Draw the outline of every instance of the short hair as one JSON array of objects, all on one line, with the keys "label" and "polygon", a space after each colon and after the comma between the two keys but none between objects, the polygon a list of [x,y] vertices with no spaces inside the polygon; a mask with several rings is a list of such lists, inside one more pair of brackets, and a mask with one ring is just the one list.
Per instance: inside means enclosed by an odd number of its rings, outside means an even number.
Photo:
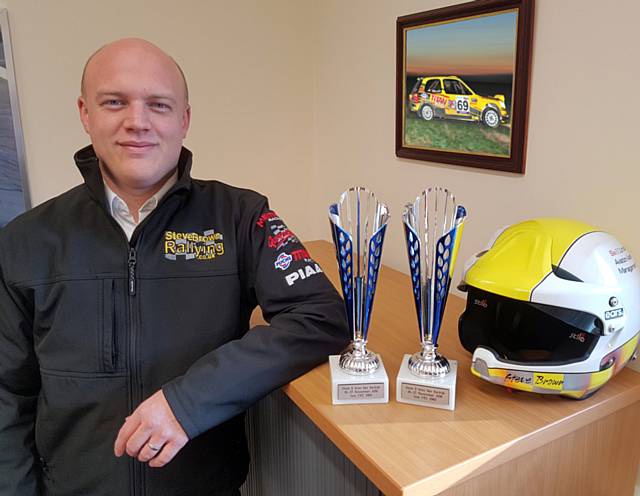
[{"label": "short hair", "polygon": [[[88,66],[92,59],[107,45],[103,45],[103,46],[93,52],[87,60],[82,71],[81,84],[80,91],[81,89],[81,95],[85,96],[85,79]],[[184,88],[185,94],[185,99],[188,104],[189,101],[189,93],[188,86],[185,75],[182,69],[175,59],[167,54],[170,59],[178,70],[182,80]]]}]

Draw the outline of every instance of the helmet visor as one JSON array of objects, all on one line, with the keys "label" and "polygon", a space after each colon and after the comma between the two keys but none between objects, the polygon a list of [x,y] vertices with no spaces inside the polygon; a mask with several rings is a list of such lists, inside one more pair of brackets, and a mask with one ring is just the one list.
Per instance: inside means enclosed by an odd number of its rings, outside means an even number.
[{"label": "helmet visor", "polygon": [[480,345],[492,350],[504,361],[529,365],[559,365],[582,361],[588,358],[598,340],[601,330],[598,326],[599,321],[589,314],[563,308],[538,305],[493,294],[473,287],[469,287],[466,310],[460,317],[459,332],[461,343],[471,353]]}]

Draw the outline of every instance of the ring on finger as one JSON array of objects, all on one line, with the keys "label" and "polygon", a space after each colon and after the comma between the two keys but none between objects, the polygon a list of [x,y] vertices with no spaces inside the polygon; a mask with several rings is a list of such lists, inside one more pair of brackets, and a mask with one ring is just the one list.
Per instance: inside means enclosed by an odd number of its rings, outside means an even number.
[{"label": "ring on finger", "polygon": [[161,447],[162,446],[156,446],[153,444],[149,442],[147,445],[148,445],[149,449],[155,452],[159,451]]}]

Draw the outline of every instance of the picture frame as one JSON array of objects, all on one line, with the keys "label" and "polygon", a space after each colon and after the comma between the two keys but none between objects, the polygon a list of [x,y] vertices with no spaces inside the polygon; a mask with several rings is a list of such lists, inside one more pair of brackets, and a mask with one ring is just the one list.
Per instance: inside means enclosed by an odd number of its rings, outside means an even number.
[{"label": "picture frame", "polygon": [[25,163],[24,142],[21,123],[16,81],[15,77],[7,8],[0,11],[0,229],[16,216],[30,208],[31,204],[27,182]]},{"label": "picture frame", "polygon": [[479,0],[396,18],[397,59],[396,68],[396,153],[397,157],[524,174],[525,168],[534,9],[534,0]]}]

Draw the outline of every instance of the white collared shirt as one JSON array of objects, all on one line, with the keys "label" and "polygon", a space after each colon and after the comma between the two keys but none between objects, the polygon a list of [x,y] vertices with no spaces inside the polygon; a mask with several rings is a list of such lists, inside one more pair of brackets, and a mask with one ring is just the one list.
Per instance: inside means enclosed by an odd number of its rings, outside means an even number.
[{"label": "white collared shirt", "polygon": [[177,181],[178,173],[177,168],[174,173],[165,183],[158,192],[157,192],[142,205],[138,212],[138,222],[136,223],[126,203],[104,183],[105,191],[110,213],[122,228],[126,235],[128,240],[131,240],[132,235],[137,225],[145,219],[156,207],[162,198]]}]

